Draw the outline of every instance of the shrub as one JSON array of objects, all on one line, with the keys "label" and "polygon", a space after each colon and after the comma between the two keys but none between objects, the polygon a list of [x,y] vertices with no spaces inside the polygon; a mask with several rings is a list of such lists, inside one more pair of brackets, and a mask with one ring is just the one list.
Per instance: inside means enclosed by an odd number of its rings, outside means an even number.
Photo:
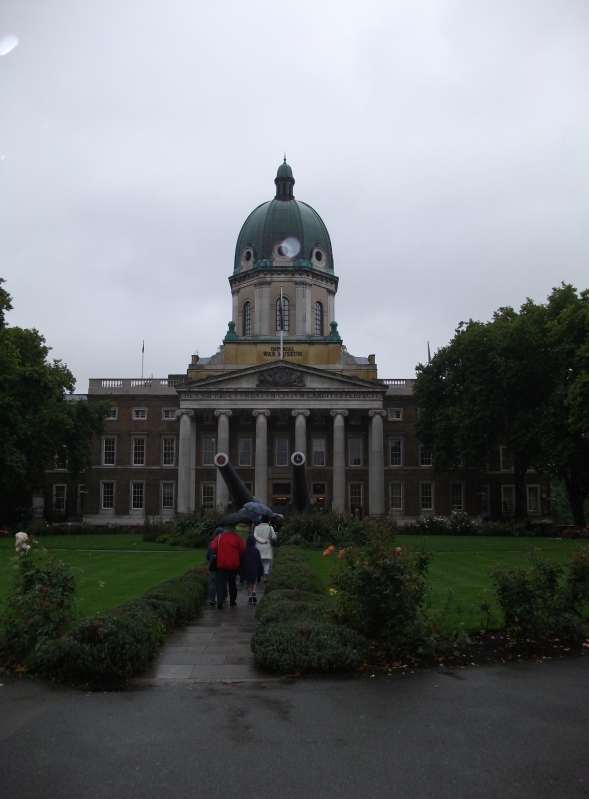
[{"label": "shrub", "polygon": [[27,661],[27,668],[33,673],[46,678],[98,684],[118,683],[127,679],[150,662],[169,629],[176,623],[185,621],[192,616],[205,597],[208,584],[208,571],[204,568],[191,570],[181,577],[167,581],[151,589],[140,599],[125,603],[112,611],[79,621],[67,634],[56,640],[46,642],[34,650]]},{"label": "shrub", "polygon": [[[264,624],[286,622],[299,617],[316,618],[326,615],[329,610],[329,603],[326,599],[313,594],[306,594],[302,592],[288,591],[276,591],[259,604],[256,614],[256,619],[259,625]],[[291,595],[299,594],[297,599]],[[284,594],[291,594],[287,599]],[[311,601],[304,597],[312,597]],[[281,597],[275,600],[276,595]]]},{"label": "shrub", "polygon": [[358,632],[381,643],[391,656],[397,655],[402,648],[417,653],[431,653],[435,648],[437,638],[427,611],[429,592],[427,576],[431,553],[420,551],[410,553],[393,547],[381,538],[371,539],[365,551],[346,549],[332,576],[338,617]]},{"label": "shrub", "polygon": [[552,634],[574,639],[582,638],[589,632],[586,624],[587,606],[589,599],[589,548],[574,550],[567,565],[563,567],[552,562],[541,562],[536,552],[530,555],[531,568],[518,567],[514,568],[497,567],[491,573],[498,602],[503,613],[505,630],[519,640],[531,637],[545,637]]},{"label": "shrub", "polygon": [[[166,525],[146,524],[143,530],[143,537],[144,541],[163,543],[190,548],[205,548],[213,538],[215,530],[221,517],[220,513],[207,511],[183,515],[175,518],[173,522],[167,523]],[[163,535],[169,536],[167,541],[157,540]]]},{"label": "shrub", "polygon": [[328,672],[347,671],[357,669],[367,655],[367,643],[361,636],[346,627],[327,621],[303,618],[285,622],[264,624],[258,627],[252,638],[251,647],[256,663],[259,667],[282,673]]},{"label": "shrub", "polygon": [[290,568],[286,565],[283,567],[276,566],[273,571],[272,578],[267,584],[264,595],[268,595],[275,591],[284,589],[295,590],[312,593],[319,595],[324,595],[324,591],[322,583],[320,579],[311,569]]},{"label": "shrub", "polygon": [[162,534],[164,535],[160,535],[155,539],[155,543],[164,544],[168,543],[170,540],[170,535],[166,534]]},{"label": "shrub", "polygon": [[72,568],[58,560],[32,551],[18,559],[10,592],[5,609],[0,617],[0,663],[8,668],[22,665],[31,651],[45,640],[58,637],[68,628],[74,619],[76,596],[76,586]]},{"label": "shrub", "polygon": [[305,545],[318,548],[345,540],[351,540],[359,544],[364,543],[364,529],[363,524],[354,520],[352,516],[336,513],[324,513],[317,511],[289,516],[280,531],[278,538],[279,546],[295,544],[296,545]]}]

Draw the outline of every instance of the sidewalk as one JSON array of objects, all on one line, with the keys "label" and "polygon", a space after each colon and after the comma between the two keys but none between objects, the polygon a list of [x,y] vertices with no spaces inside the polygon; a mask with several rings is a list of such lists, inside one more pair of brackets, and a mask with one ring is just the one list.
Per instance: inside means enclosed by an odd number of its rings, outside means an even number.
[{"label": "sidewalk", "polygon": [[[256,669],[250,647],[250,639],[256,627],[255,617],[256,605],[249,605],[245,584],[238,583],[237,606],[231,608],[227,600],[222,611],[206,603],[193,621],[168,636],[160,651],[147,671],[132,682],[142,684],[156,684],[162,681],[167,682],[245,680],[269,679],[266,675]],[[258,601],[263,597],[264,583],[257,586]]]}]

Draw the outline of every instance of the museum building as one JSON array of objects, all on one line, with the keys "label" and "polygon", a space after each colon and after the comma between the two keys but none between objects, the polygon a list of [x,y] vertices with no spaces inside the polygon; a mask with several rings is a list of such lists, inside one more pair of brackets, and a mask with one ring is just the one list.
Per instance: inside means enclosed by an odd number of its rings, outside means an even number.
[{"label": "museum building", "polygon": [[[434,475],[430,455],[419,442],[413,429],[419,412],[412,394],[413,379],[378,379],[375,356],[355,357],[345,347],[336,323],[335,301],[338,285],[330,237],[316,210],[295,198],[293,173],[285,158],[275,177],[275,197],[250,212],[237,238],[233,271],[229,278],[232,297],[232,317],[222,344],[212,358],[193,355],[185,373],[161,379],[90,379],[87,401],[111,400],[113,409],[94,448],[94,465],[74,481],[68,478],[66,457],[57,457],[48,472],[45,505],[54,521],[81,519],[92,524],[142,524],[146,517],[170,518],[178,514],[227,506],[229,493],[213,462],[217,452],[226,453],[243,481],[261,502],[278,508],[291,501],[291,454],[298,450],[306,455],[309,489],[314,504],[328,509],[374,516],[391,515],[401,523],[431,514],[446,515],[459,510],[477,518],[511,516],[514,503],[513,475],[500,446],[485,475],[470,470]],[[532,471],[526,477],[527,517],[538,520],[548,515],[546,478]]]}]

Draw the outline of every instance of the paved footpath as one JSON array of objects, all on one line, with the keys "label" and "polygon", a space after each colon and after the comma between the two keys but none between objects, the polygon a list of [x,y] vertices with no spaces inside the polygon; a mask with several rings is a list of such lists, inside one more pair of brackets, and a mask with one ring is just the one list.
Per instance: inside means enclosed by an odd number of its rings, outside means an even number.
[{"label": "paved footpath", "polygon": [[[227,600],[221,612],[214,606],[206,604],[194,620],[169,636],[149,669],[133,682],[137,684],[157,684],[163,681],[168,682],[246,680],[268,679],[268,675],[261,674],[255,667],[250,647],[250,640],[256,626],[255,617],[256,605],[248,605],[246,585],[238,583],[237,607],[230,607]],[[263,583],[257,587],[258,601],[263,595]]]}]

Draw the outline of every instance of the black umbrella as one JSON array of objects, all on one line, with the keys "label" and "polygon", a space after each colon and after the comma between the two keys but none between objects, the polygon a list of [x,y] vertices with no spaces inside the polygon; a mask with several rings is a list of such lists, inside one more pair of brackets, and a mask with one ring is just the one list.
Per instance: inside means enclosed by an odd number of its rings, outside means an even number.
[{"label": "black umbrella", "polygon": [[239,512],[237,513],[231,513],[221,518],[219,522],[219,526],[228,525],[236,525],[243,522],[251,521],[251,517],[248,513]]}]

